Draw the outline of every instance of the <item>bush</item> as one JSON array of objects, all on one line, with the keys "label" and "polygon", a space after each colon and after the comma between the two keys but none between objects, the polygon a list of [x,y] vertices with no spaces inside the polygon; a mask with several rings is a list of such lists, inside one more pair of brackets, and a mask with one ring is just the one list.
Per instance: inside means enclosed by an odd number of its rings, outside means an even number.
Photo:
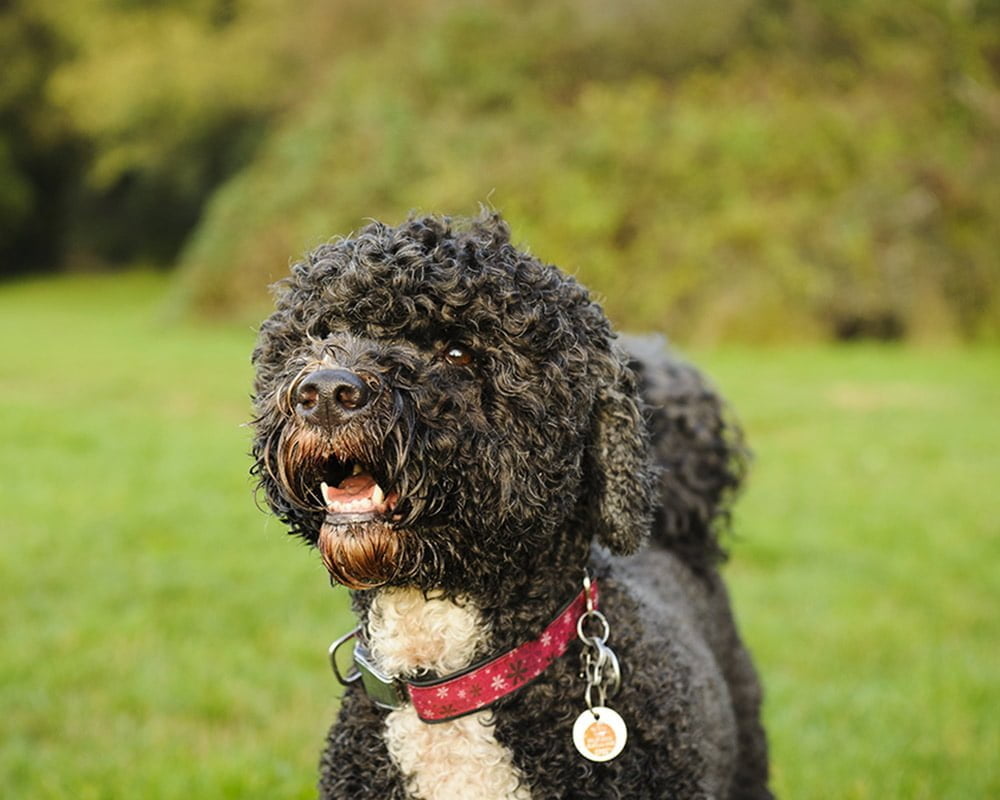
[{"label": "bush", "polygon": [[679,40],[667,55],[630,45],[644,20],[649,31],[685,29],[684,13],[703,13],[691,3],[652,8],[632,2],[596,35],[597,4],[575,15],[566,4],[548,4],[514,16],[495,6],[438,6],[418,31],[388,37],[376,51],[346,54],[332,64],[326,81],[268,142],[257,161],[219,191],[183,256],[178,299],[211,310],[261,309],[264,285],[284,275],[288,260],[333,234],[358,228],[364,214],[398,221],[412,209],[472,213],[483,200],[498,207],[536,252],[578,274],[604,297],[611,315],[633,327],[663,329],[687,340],[891,337],[995,337],[998,333],[998,263],[989,242],[1000,240],[1000,156],[994,146],[1000,120],[996,76],[986,57],[996,45],[997,17],[926,0],[915,12],[886,3],[797,3],[740,5],[714,39]]}]

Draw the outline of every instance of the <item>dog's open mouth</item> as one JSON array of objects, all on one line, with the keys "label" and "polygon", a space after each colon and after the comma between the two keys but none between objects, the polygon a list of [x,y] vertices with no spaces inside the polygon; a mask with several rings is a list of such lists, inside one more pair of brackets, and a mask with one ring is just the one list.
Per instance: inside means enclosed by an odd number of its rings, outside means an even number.
[{"label": "dog's open mouth", "polygon": [[327,509],[327,524],[333,525],[360,522],[389,514],[394,508],[399,496],[394,492],[386,493],[367,469],[359,463],[345,462],[330,459],[327,466],[325,479],[320,485],[320,492]]},{"label": "dog's open mouth", "polygon": [[325,466],[323,479],[320,484],[320,491],[326,506],[326,517],[321,527],[317,543],[324,562],[334,581],[353,589],[366,589],[385,584],[398,572],[401,549],[400,533],[393,527],[395,519],[393,513],[399,499],[396,491],[386,492],[366,466],[357,462],[343,461],[331,457]]}]

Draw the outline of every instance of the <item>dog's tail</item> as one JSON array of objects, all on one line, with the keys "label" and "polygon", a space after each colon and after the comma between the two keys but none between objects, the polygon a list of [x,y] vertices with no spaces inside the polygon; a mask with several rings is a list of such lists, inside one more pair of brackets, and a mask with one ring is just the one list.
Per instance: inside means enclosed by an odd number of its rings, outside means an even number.
[{"label": "dog's tail", "polygon": [[726,554],[720,538],[728,527],[730,505],[746,474],[750,456],[741,429],[723,400],[700,372],[670,351],[660,337],[622,337],[621,343],[631,357],[630,365],[638,376],[640,393],[645,406],[653,460],[659,471],[659,494],[651,536],[652,545],[665,547],[674,552],[697,571],[704,572],[723,560]]}]

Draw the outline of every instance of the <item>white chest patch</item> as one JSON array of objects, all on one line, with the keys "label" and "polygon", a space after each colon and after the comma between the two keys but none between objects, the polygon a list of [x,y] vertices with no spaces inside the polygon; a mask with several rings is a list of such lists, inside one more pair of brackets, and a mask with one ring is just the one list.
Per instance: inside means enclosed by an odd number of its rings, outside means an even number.
[{"label": "white chest patch", "polygon": [[[497,742],[488,710],[443,723],[429,724],[420,720],[412,706],[408,704],[388,714],[385,735],[390,755],[408,780],[410,793],[421,800],[452,800],[475,797],[479,800],[530,800],[530,791],[521,782],[509,750]],[[369,647],[373,658],[382,670],[395,677],[404,677],[426,668],[442,674],[459,670],[470,665],[488,632],[478,609],[472,604],[425,597],[416,589],[387,589],[379,593],[371,606],[368,624]]]}]

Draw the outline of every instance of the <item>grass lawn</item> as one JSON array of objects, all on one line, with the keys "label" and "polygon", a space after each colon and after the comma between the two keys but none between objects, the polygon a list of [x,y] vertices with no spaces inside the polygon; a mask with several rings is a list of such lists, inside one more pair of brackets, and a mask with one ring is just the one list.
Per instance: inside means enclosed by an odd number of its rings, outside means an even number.
[{"label": "grass lawn", "polygon": [[[319,561],[253,506],[247,469],[250,328],[165,326],[156,314],[166,280],[153,274],[127,274],[0,286],[0,631],[0,796],[7,798],[312,798],[320,741],[335,709],[337,688],[326,666],[325,646],[350,625],[343,589],[330,590]],[[743,627],[767,684],[775,788],[784,798],[983,798],[1000,796],[1000,635],[1000,351],[861,348],[712,351],[698,356],[739,410],[757,455],[748,491],[741,500],[728,574]]]}]

